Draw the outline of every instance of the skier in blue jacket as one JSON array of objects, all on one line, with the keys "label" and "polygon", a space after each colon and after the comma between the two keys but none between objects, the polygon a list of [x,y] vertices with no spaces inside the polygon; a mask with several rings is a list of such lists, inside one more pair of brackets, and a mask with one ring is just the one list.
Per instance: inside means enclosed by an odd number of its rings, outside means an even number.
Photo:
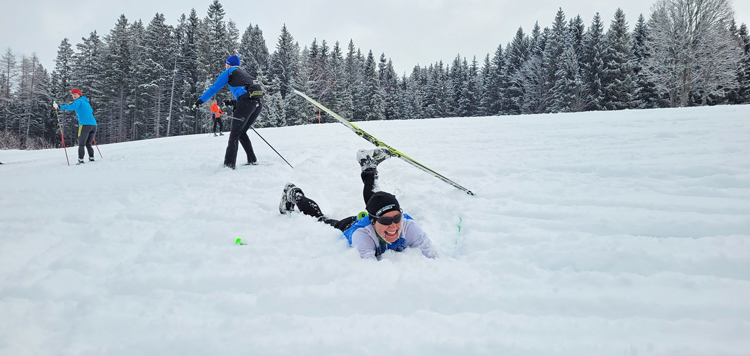
[{"label": "skier in blue jacket", "polygon": [[59,109],[70,111],[75,111],[79,125],[78,134],[79,147],[78,152],[78,164],[84,164],[84,146],[88,152],[89,161],[94,161],[94,151],[92,145],[97,129],[97,123],[93,115],[93,111],[89,103],[89,99],[82,95],[80,89],[74,89],[70,91],[74,101],[70,105],[59,105],[53,101],[53,106],[56,110]]},{"label": "skier in blue jacket", "polygon": [[221,73],[211,87],[206,90],[193,106],[194,109],[208,100],[227,84],[235,98],[232,124],[224,160],[224,166],[235,170],[239,140],[247,156],[247,165],[256,165],[257,161],[247,132],[255,121],[262,110],[262,104],[261,100],[263,93],[260,86],[254,82],[251,76],[244,70],[239,68],[240,60],[238,56],[232,55],[226,61],[225,66],[226,70]]},{"label": "skier in blue jacket", "polygon": [[433,248],[430,240],[426,234],[412,218],[402,212],[400,205],[396,197],[389,193],[380,191],[374,192],[377,178],[377,165],[391,156],[388,150],[381,148],[370,150],[360,150],[356,155],[362,169],[361,177],[364,184],[363,195],[367,212],[339,220],[328,218],[321,211],[317,203],[305,196],[301,189],[290,183],[285,186],[279,208],[281,214],[286,214],[292,212],[295,206],[304,214],[317,218],[321,222],[328,224],[342,231],[350,244],[358,249],[361,257],[380,260],[383,253],[389,250],[401,252],[407,248],[419,248],[424,256],[431,258],[437,257],[437,253]]}]

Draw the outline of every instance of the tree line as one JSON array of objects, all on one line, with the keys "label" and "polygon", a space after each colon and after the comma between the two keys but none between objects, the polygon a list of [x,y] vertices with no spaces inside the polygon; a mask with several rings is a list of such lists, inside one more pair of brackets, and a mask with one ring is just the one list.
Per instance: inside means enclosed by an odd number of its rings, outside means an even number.
[{"label": "tree line", "polygon": [[[112,30],[102,36],[95,31],[73,46],[67,38],[61,41],[51,75],[34,55],[18,60],[9,48],[0,59],[0,148],[33,148],[60,147],[59,124],[72,139],[78,128],[72,112],[61,111],[57,117],[51,106],[53,100],[64,103],[70,102],[69,89],[78,88],[89,98],[99,125],[97,137],[100,144],[208,132],[209,116],[189,108],[224,68],[224,59],[235,53],[242,59],[242,67],[258,80],[265,92],[264,109],[255,127],[272,127],[330,121],[292,92],[299,89],[351,121],[487,116],[750,103],[750,38],[746,24],[737,27],[729,0],[657,0],[649,19],[639,16],[631,32],[623,10],[617,10],[607,28],[597,12],[587,29],[581,16],[568,19],[560,8],[551,27],[542,28],[536,23],[529,34],[520,27],[511,41],[480,60],[457,55],[449,64],[439,61],[424,67],[418,65],[408,74],[397,75],[391,61],[383,54],[376,58],[371,49],[366,55],[350,41],[346,47],[317,40],[301,48],[284,25],[273,52],[269,51],[259,26],[249,24],[241,36],[235,21],[225,19],[225,12],[219,0],[214,0],[202,20],[195,10],[180,17],[176,26],[167,25],[164,15],[157,13],[149,23],[131,22],[122,14]],[[219,102],[232,96],[225,88],[215,97]]]}]

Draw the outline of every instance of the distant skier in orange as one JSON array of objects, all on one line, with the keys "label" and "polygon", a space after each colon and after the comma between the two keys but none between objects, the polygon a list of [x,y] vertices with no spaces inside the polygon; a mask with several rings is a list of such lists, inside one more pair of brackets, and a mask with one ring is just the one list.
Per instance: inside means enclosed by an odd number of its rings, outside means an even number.
[{"label": "distant skier in orange", "polygon": [[217,123],[219,126],[219,135],[223,136],[223,123],[220,115],[225,114],[218,105],[216,100],[213,100],[210,109],[214,114],[214,121],[213,130],[214,136],[217,136],[216,129]]}]

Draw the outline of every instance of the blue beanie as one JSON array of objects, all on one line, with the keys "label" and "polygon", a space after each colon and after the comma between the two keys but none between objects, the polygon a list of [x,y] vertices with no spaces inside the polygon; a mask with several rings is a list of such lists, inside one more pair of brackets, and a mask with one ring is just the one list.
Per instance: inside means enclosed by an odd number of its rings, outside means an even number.
[{"label": "blue beanie", "polygon": [[231,66],[239,66],[240,64],[240,60],[238,56],[237,55],[233,55],[228,58],[227,57],[226,64],[227,64]]}]

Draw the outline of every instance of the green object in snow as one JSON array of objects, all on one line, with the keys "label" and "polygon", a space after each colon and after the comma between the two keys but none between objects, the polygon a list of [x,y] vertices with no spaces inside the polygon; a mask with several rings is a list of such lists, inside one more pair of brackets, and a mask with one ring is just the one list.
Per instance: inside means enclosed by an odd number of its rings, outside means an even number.
[{"label": "green object in snow", "polygon": [[241,239],[242,238],[237,238],[235,242],[236,245],[247,245],[247,244],[242,242]]}]

